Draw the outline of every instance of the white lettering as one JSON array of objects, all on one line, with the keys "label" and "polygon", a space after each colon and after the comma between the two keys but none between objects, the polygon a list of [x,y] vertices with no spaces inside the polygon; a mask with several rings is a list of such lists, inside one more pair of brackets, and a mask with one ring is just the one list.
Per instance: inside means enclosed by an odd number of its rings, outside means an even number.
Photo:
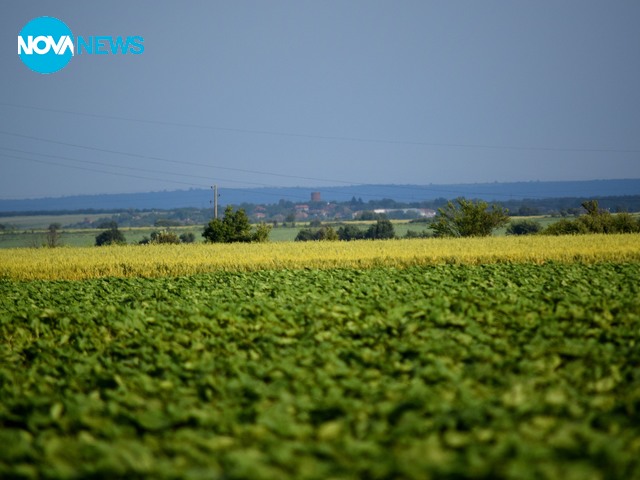
[{"label": "white lettering", "polygon": [[[52,37],[38,36],[33,40],[32,47],[36,54],[46,54],[50,50],[51,46],[50,41],[53,43]],[[44,42],[44,48],[41,48],[37,45],[42,42]],[[32,37],[29,37],[30,42]]]},{"label": "white lettering", "polygon": [[27,54],[31,54],[35,53],[40,55],[48,53],[52,48],[57,55],[62,55],[66,53],[67,49],[70,49],[72,55],[74,55],[74,46],[70,36],[61,36],[56,43],[52,36],[38,36],[34,38],[28,35],[26,44],[23,38],[19,36],[18,39],[18,54],[24,53]]},{"label": "white lettering", "polygon": [[30,43],[29,45],[25,44],[25,43],[24,39],[20,36],[18,36],[18,54],[20,54],[24,52],[26,54],[32,54],[32,49]]},{"label": "white lettering", "polygon": [[53,39],[51,39],[54,51],[56,54],[61,55],[68,49],[70,49],[73,56],[74,54],[74,47],[69,36],[61,36],[57,44],[53,42]]}]

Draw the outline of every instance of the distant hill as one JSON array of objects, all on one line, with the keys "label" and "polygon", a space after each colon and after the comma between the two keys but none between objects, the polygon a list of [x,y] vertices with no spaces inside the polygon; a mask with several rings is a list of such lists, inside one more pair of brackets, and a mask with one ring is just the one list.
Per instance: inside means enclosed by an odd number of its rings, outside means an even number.
[{"label": "distant hill", "polygon": [[[494,183],[435,185],[360,185],[321,187],[300,187],[229,189],[219,185],[219,202],[221,207],[227,204],[237,205],[242,203],[271,204],[284,200],[296,203],[310,201],[311,192],[320,192],[322,201],[347,201],[354,197],[365,201],[388,198],[401,202],[415,202],[440,198],[452,199],[460,196],[491,201],[576,197],[594,198],[612,196],[640,195],[640,179],[582,181]],[[62,197],[18,200],[0,200],[0,212],[51,211],[93,209],[109,210],[118,209],[170,209],[186,207],[208,208],[212,199],[212,190],[208,189],[182,190],[126,194],[83,195]]]}]

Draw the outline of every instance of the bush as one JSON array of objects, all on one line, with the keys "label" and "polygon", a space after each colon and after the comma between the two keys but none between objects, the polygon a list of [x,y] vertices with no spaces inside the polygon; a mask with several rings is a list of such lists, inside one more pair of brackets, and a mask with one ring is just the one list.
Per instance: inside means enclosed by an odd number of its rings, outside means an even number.
[{"label": "bush", "polygon": [[618,226],[614,216],[609,212],[599,208],[599,204],[597,200],[589,200],[591,201],[586,201],[581,204],[587,213],[579,217],[577,221],[585,226],[589,233],[619,233],[617,229]]},{"label": "bush", "polygon": [[185,233],[181,234],[179,238],[182,243],[194,243],[195,241],[195,234],[192,232],[187,232],[189,233]]},{"label": "bush", "polygon": [[344,225],[338,228],[337,233],[339,239],[345,241],[357,240],[365,238],[365,233],[355,225]]},{"label": "bush", "polygon": [[629,233],[640,232],[640,221],[636,221],[629,213],[620,213],[613,215],[609,212],[598,208],[598,200],[590,200],[582,203],[582,207],[586,210],[586,214],[573,221],[566,220],[562,220],[547,227],[542,233],[552,235],[597,233],[605,234],[614,233]]},{"label": "bush", "polygon": [[255,227],[255,230],[252,236],[252,240],[250,241],[263,243],[268,241],[268,239],[272,226],[265,223],[261,223]]},{"label": "bush", "polygon": [[538,222],[531,220],[522,220],[518,221],[511,221],[506,231],[506,235],[526,235],[537,234],[542,230],[542,226]]},{"label": "bush", "polygon": [[109,230],[105,230],[105,231],[96,236],[96,246],[102,246],[118,244],[126,244],[126,239],[123,233],[117,228],[117,224],[114,222]]},{"label": "bush", "polygon": [[568,235],[585,234],[590,232],[585,225],[577,221],[573,221],[565,219],[563,219],[546,227],[542,232],[543,234],[550,235]]},{"label": "bush", "polygon": [[430,238],[432,235],[427,231],[421,231],[407,230],[406,234],[405,234],[404,238],[408,239],[419,238]]},{"label": "bush", "polygon": [[622,212],[617,214],[613,216],[613,222],[612,220],[613,227],[616,233],[635,233],[640,232],[640,217],[636,220],[633,216],[626,212]]},{"label": "bush", "polygon": [[301,229],[295,239],[295,241],[327,241],[340,240],[336,231],[331,227],[326,226],[316,230],[310,229]]},{"label": "bush", "polygon": [[294,240],[295,241],[311,241],[316,240],[315,236],[315,232],[313,229],[307,228],[305,229],[301,229],[296,236]]},{"label": "bush", "polygon": [[150,243],[159,244],[179,244],[180,240],[176,233],[167,231],[155,232],[155,231],[151,233]]}]

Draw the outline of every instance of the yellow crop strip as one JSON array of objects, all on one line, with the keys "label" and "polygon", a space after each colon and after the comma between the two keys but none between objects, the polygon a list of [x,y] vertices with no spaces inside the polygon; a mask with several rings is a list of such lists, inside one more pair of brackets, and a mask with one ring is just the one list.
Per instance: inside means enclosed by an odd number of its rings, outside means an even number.
[{"label": "yellow crop strip", "polygon": [[189,275],[219,270],[250,271],[267,269],[340,268],[366,268],[378,266],[401,267],[453,263],[470,265],[507,262],[515,263],[576,262],[590,263],[603,262],[640,262],[640,234],[626,234],[619,235],[546,236],[393,240],[381,241],[277,243],[257,244],[203,244],[124,246],[45,249],[0,249],[0,278],[24,280],[43,279],[56,280],[60,279],[77,280],[106,277],[148,277]]}]

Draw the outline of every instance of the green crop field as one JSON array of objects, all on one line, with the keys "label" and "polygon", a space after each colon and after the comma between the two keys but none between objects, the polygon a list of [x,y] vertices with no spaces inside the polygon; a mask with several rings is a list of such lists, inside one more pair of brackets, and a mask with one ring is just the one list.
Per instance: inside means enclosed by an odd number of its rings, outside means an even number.
[{"label": "green crop field", "polygon": [[102,278],[80,281],[0,281],[0,478],[405,479],[453,478],[567,479],[640,479],[640,263],[540,264],[444,265],[430,267],[222,272],[175,278]]}]

